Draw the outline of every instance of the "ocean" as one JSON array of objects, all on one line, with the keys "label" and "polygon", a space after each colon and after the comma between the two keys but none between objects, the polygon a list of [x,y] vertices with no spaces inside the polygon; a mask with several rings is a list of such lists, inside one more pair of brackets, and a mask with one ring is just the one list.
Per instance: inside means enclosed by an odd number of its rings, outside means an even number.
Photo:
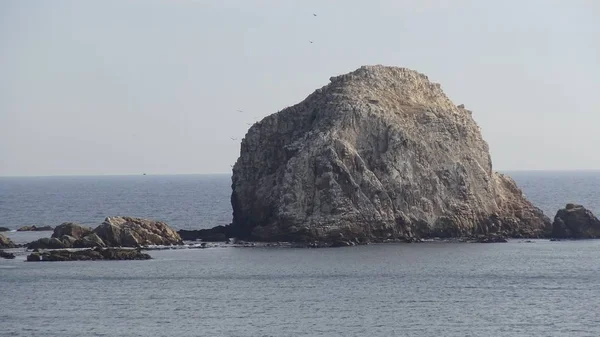
[{"label": "ocean", "polygon": [[[120,261],[25,263],[22,253],[14,260],[0,260],[0,336],[374,336],[600,336],[596,313],[600,300],[600,240],[550,242],[546,240],[511,240],[507,243],[481,244],[431,242],[416,244],[380,244],[333,249],[251,248],[223,248],[151,251],[152,261]],[[130,215],[162,220],[177,228],[206,228],[231,222],[230,175],[191,175],[184,176],[73,177],[0,178],[0,225],[14,229],[24,225],[57,225],[66,220],[94,226],[110,215]],[[522,188],[527,197],[550,217],[568,202],[580,203],[600,215],[600,171],[581,172],[508,172]],[[49,232],[8,232],[16,242],[30,241]]]}]

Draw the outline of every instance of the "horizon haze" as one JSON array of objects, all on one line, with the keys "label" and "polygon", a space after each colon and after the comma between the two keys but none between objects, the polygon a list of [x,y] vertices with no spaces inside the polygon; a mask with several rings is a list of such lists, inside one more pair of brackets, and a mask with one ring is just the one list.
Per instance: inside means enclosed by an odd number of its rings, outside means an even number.
[{"label": "horizon haze", "polygon": [[378,64],[410,68],[427,75],[431,81],[438,83],[453,102],[473,111],[473,116],[489,146],[495,171],[553,170],[600,170],[600,157],[593,155],[600,141],[600,96],[600,44],[595,42],[600,34],[600,1],[509,1],[493,3],[472,0],[456,1],[301,1],[185,0],[28,2],[9,0],[0,4],[0,176],[207,174],[228,174],[239,153],[240,142],[251,124],[286,107],[300,102],[315,90],[329,83],[329,77],[351,72],[361,66]]}]

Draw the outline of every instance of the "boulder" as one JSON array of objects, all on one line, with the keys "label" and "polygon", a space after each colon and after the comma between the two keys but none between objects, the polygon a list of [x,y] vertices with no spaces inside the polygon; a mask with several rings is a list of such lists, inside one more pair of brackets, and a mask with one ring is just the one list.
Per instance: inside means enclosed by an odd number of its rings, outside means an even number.
[{"label": "boulder", "polygon": [[573,204],[567,204],[565,208],[559,210],[556,215],[552,227],[552,232],[551,237],[555,239],[581,239],[600,238],[600,220],[595,217],[593,213],[581,205]]},{"label": "boulder", "polygon": [[92,228],[85,227],[75,223],[66,222],[56,227],[52,235],[52,238],[61,238],[66,235],[71,237],[75,239],[75,240],[80,239],[89,234],[92,233]]},{"label": "boulder", "polygon": [[94,233],[109,247],[136,247],[150,245],[181,245],[183,242],[179,234],[165,223],[161,222],[138,218],[115,216],[117,217],[107,217],[103,223],[94,229]]},{"label": "boulder", "polygon": [[35,252],[27,256],[26,261],[31,262],[37,262],[41,261],[41,254],[37,252]]},{"label": "boulder", "polygon": [[351,73],[331,78],[329,84],[308,96],[303,102],[266,117],[250,128],[241,143],[240,155],[233,168],[231,201],[233,209],[233,221],[228,230],[236,237],[246,240],[313,242],[335,242],[341,232],[348,243],[357,239],[375,241],[412,238],[455,237],[504,233],[509,236],[538,237],[548,235],[551,230],[551,222],[541,211],[530,203],[510,177],[493,171],[489,149],[469,110],[453,104],[436,83],[432,83],[425,75],[408,69],[382,66],[365,66]]},{"label": "boulder", "polygon": [[92,232],[84,237],[75,241],[72,246],[74,248],[89,248],[102,247],[106,247],[106,245],[103,241],[96,233]]},{"label": "boulder", "polygon": [[144,260],[151,259],[150,255],[143,253],[137,249],[98,248],[91,249],[75,251],[63,250],[55,250],[42,253],[33,253],[27,256],[27,261],[32,262],[78,261],[101,260]]},{"label": "boulder", "polygon": [[2,250],[0,250],[0,258],[9,259],[14,259],[15,257],[16,256],[12,253],[9,253],[5,252]]},{"label": "boulder", "polygon": [[15,248],[16,246],[9,238],[1,234],[0,235],[0,248]]},{"label": "boulder", "polygon": [[0,227],[0,232],[5,232],[10,231],[10,229],[5,227]]}]

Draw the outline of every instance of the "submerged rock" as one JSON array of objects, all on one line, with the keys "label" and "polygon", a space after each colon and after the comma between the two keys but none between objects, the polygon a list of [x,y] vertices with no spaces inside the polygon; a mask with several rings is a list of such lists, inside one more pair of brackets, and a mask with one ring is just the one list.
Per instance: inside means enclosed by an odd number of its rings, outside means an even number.
[{"label": "submerged rock", "polygon": [[165,223],[151,220],[137,218],[116,216],[118,217],[107,217],[101,225],[94,229],[94,233],[109,247],[136,247],[148,245],[181,245],[183,242],[179,234]]},{"label": "submerged rock", "polygon": [[42,226],[38,227],[34,225],[32,226],[24,226],[16,230],[19,231],[52,231],[53,229],[53,227],[49,226]]},{"label": "submerged rock", "polygon": [[14,259],[15,257],[16,256],[12,253],[8,253],[2,250],[0,250],[0,258],[9,259]]},{"label": "submerged rock", "polygon": [[10,229],[5,227],[0,227],[0,232],[5,232],[10,231]]},{"label": "submerged rock", "polygon": [[63,250],[55,250],[42,253],[33,253],[27,256],[27,261],[32,262],[73,261],[98,260],[144,260],[151,259],[150,255],[143,253],[137,249],[98,248],[91,249],[75,251]]},{"label": "submerged rock", "polygon": [[595,217],[593,213],[581,205],[573,204],[567,204],[565,208],[558,211],[553,222],[551,235],[553,239],[581,239],[600,238],[600,220]]},{"label": "submerged rock", "polygon": [[[331,78],[329,85],[317,90],[302,102],[265,118],[251,127],[242,141],[240,155],[233,169],[232,190],[233,223],[228,229],[237,238],[263,241],[332,242],[343,244],[357,240],[363,242],[391,239],[446,237],[468,237],[479,234],[504,233],[509,236],[537,237],[547,235],[551,228],[551,221],[527,200],[511,178],[493,171],[488,147],[469,111],[452,103],[437,84],[430,82],[426,76],[408,69],[382,66],[365,66],[351,73]],[[341,234],[345,239],[338,243]]]},{"label": "submerged rock", "polygon": [[0,235],[0,248],[15,248],[16,246],[9,238],[1,234]]}]

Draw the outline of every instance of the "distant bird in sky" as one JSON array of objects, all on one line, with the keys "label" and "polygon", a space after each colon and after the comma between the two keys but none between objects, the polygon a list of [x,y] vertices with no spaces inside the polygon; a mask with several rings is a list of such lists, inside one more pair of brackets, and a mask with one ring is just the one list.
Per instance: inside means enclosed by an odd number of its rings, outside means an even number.
[{"label": "distant bird in sky", "polygon": [[231,141],[232,140],[236,141],[238,139],[236,138],[231,137]]},{"label": "distant bird in sky", "polygon": [[314,13],[313,12],[313,16],[316,17],[318,15]]},{"label": "distant bird in sky", "polygon": [[312,44],[314,42],[312,41],[308,41]]}]

